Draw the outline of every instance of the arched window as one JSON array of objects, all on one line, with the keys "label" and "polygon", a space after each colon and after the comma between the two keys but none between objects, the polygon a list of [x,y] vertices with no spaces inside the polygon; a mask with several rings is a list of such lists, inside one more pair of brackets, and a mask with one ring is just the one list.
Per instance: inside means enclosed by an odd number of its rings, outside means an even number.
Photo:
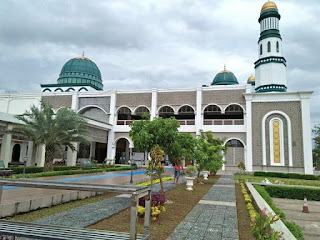
[{"label": "arched window", "polygon": [[263,48],[261,43],[260,45],[260,55],[264,54],[263,53]]},{"label": "arched window", "polygon": [[[178,115],[174,116],[176,117],[176,119],[180,120],[195,119],[195,115],[194,110],[191,106],[186,105],[181,107],[180,108],[178,111]],[[191,122],[190,123],[191,125]]]},{"label": "arched window", "polygon": [[226,108],[225,113],[225,119],[243,119],[243,110],[241,106],[234,104],[232,105],[230,105]]},{"label": "arched window", "polygon": [[132,116],[132,119],[135,120],[141,120],[143,115],[146,114],[150,114],[149,109],[146,107],[142,106],[137,108]]},{"label": "arched window", "polygon": [[279,52],[279,42],[277,40],[276,47],[276,51]]},{"label": "arched window", "polygon": [[268,45],[268,52],[271,52],[271,42],[269,40]]},{"label": "arched window", "polygon": [[166,118],[170,118],[174,116],[174,110],[169,106],[166,106],[162,107],[159,111],[159,117]]},{"label": "arched window", "polygon": [[118,111],[118,120],[130,120],[132,119],[131,114],[131,110],[127,107],[121,107]]}]

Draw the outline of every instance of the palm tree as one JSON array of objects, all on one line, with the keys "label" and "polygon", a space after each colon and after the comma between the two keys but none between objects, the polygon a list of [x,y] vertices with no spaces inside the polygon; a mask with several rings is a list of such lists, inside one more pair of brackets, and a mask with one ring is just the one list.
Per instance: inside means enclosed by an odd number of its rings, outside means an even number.
[{"label": "palm tree", "polygon": [[33,141],[35,145],[45,145],[45,158],[44,171],[53,171],[53,162],[55,149],[62,148],[64,144],[74,151],[76,150],[72,142],[78,142],[87,143],[86,137],[89,135],[86,122],[83,117],[72,110],[65,108],[60,109],[55,116],[50,104],[41,101],[41,108],[34,106],[31,107],[30,111],[27,111],[23,114],[15,117],[26,124],[14,128],[11,132],[14,134],[21,135],[26,138]]}]

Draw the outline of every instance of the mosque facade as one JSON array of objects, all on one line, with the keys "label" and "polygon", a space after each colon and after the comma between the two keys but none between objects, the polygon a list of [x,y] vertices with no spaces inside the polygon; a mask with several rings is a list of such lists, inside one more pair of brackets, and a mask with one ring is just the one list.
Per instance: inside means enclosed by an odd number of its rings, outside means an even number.
[{"label": "mosque facade", "polygon": [[41,92],[34,94],[0,94],[0,129],[1,153],[0,157],[5,163],[20,162],[27,158],[27,166],[43,166],[45,146],[34,146],[31,141],[17,139],[4,131],[22,123],[15,119],[13,115],[22,113],[33,105],[40,105],[41,100],[51,104],[55,112],[64,107],[70,108],[86,118],[91,135],[89,145],[74,143],[78,151],[73,152],[67,148],[55,156],[58,161],[65,160],[68,165],[74,165],[84,159],[94,159],[100,162],[126,164],[130,158],[142,165],[147,163],[147,153],[136,151],[129,135],[130,124],[141,119],[142,114],[147,113],[151,115],[151,120],[157,117],[168,118],[176,118],[180,124],[179,132],[191,133],[195,137],[201,130],[213,132],[214,136],[225,139],[224,144],[230,143],[224,158],[225,162],[223,169],[236,171],[239,163],[244,162],[248,172],[261,171],[291,172],[313,174],[310,114],[310,99],[312,91],[289,92],[287,88],[286,69],[286,60],[282,54],[282,39],[279,29],[280,14],[275,3],[267,1],[262,7],[259,19],[260,35],[258,42],[258,58],[255,64],[255,77],[250,76],[246,85],[240,85],[235,75],[225,68],[214,77],[211,85],[177,89],[154,89],[126,91],[112,90],[103,90],[102,76],[98,67],[93,61],[83,55],[69,60],[62,68],[56,84],[41,84]]}]

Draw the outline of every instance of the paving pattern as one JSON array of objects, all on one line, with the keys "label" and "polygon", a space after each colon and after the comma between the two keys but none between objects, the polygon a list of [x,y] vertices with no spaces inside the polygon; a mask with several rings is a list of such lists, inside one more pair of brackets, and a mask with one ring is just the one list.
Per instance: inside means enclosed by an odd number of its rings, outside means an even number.
[{"label": "paving pattern", "polygon": [[[55,214],[49,216],[36,221],[34,223],[42,224],[63,226],[68,227],[83,228],[93,224],[101,220],[109,217],[129,207],[130,207],[130,196],[126,194],[123,194],[118,196],[110,198],[97,202],[78,207],[67,211]],[[164,182],[164,187],[165,191],[169,191],[176,186],[171,179],[171,181]],[[152,192],[159,192],[160,188],[160,184],[157,184],[152,187]],[[180,178],[178,182],[184,182],[184,178]]]},{"label": "paving pattern", "polygon": [[237,217],[236,200],[233,175],[223,175],[216,183],[203,197],[199,202],[181,223],[176,228],[168,239],[177,240],[238,240]]}]

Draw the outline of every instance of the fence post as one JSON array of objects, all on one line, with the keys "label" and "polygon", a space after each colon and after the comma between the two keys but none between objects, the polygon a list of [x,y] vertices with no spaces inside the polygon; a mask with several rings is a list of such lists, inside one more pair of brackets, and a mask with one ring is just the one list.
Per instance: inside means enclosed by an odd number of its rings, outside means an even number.
[{"label": "fence post", "polygon": [[146,197],[145,204],[145,208],[144,225],[144,239],[150,239],[151,237],[150,225],[151,205],[151,190],[149,189]]},{"label": "fence post", "polygon": [[138,195],[137,193],[133,193],[131,199],[131,208],[130,225],[130,240],[136,240],[137,234],[137,222],[138,204]]}]

